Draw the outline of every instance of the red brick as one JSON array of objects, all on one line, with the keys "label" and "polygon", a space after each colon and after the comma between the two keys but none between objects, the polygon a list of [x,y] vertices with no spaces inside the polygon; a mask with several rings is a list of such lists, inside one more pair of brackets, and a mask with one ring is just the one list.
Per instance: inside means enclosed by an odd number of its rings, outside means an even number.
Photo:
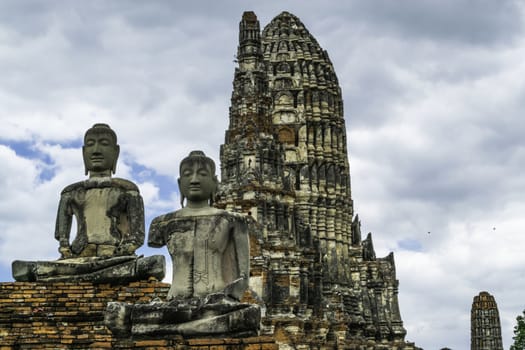
[{"label": "red brick", "polygon": [[168,342],[167,343],[167,340],[160,339],[162,340],[144,340],[134,341],[134,346],[150,347],[151,346],[166,346]]}]

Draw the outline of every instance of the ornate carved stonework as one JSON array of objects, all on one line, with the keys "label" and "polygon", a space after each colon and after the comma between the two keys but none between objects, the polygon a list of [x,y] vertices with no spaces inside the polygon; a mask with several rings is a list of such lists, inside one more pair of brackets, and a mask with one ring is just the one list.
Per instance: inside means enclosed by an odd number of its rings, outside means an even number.
[{"label": "ornate carved stonework", "polygon": [[266,303],[266,315],[263,319],[264,330],[270,332],[282,329],[299,343],[318,339],[396,344],[400,348],[412,348],[404,340],[406,334],[398,307],[398,290],[393,253],[384,258],[376,258],[371,235],[362,241],[359,218],[353,215],[345,123],[340,85],[329,57],[297,17],[287,12],[279,14],[261,31],[256,15],[252,12],[245,12],[240,23],[239,43],[237,57],[239,67],[235,69],[228,128],[221,150],[221,184],[217,204],[219,208],[247,213],[253,217],[261,227],[261,235],[252,239],[251,273],[250,284]]}]

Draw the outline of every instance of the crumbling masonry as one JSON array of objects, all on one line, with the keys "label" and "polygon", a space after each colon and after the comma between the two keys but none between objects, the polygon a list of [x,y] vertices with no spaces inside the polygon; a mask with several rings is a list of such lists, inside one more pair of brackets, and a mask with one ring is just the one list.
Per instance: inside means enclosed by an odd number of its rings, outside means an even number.
[{"label": "crumbling masonry", "polygon": [[362,240],[358,216],[353,211],[342,96],[337,77],[328,55],[296,16],[285,11],[276,17],[261,31],[256,15],[252,12],[244,12],[239,29],[238,66],[235,70],[228,128],[221,150],[221,189],[217,205],[222,208],[247,213],[253,217],[261,227],[262,233],[252,239],[251,286],[265,302],[267,310],[263,321],[266,332],[284,332],[291,344],[312,344],[317,341],[396,344],[399,349],[412,347],[403,341],[406,335],[398,305],[398,290],[393,253],[384,258],[376,258],[371,235]]}]

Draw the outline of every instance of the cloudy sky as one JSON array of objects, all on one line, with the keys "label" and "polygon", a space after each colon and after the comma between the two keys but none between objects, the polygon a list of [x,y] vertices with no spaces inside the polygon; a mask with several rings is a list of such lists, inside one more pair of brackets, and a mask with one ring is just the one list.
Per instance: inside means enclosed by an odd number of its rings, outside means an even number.
[{"label": "cloudy sky", "polygon": [[[394,251],[400,287],[400,306],[409,340],[426,349],[467,349],[470,345],[470,310],[473,297],[485,289],[495,296],[499,306],[505,348],[509,348],[516,316],[525,308],[525,168],[525,4],[510,0],[360,1],[183,1],[33,1],[3,0],[0,6],[0,171],[0,281],[12,281],[10,263],[16,259],[57,259],[57,245],[53,237],[57,204],[62,187],[84,178],[80,147],[84,131],[96,122],[109,123],[117,132],[122,151],[116,175],[137,182],[145,199],[147,227],[154,216],[179,208],[176,179],[179,160],[193,149],[201,149],[217,160],[227,124],[240,17],[245,10],[255,11],[263,26],[284,9],[298,16],[330,55],[341,84],[345,106],[353,197],[364,233],[372,231],[378,257]],[[151,255],[166,251],[141,247],[140,253]]]}]

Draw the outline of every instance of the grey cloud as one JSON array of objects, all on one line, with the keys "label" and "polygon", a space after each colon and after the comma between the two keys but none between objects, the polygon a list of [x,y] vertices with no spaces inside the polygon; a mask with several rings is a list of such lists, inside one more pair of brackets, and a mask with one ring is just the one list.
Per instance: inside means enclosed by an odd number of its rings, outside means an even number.
[{"label": "grey cloud", "polygon": [[509,0],[495,2],[490,0],[474,1],[469,0],[455,1],[451,0],[443,1],[412,1],[394,2],[386,0],[370,1],[355,2],[355,9],[360,15],[353,18],[378,23],[378,27],[386,27],[388,31],[395,31],[398,35],[427,40],[443,40],[466,44],[499,46],[503,43],[508,44],[520,36],[523,30],[523,5],[519,1]]},{"label": "grey cloud", "polygon": [[351,75],[351,81],[343,83],[343,89],[345,100],[345,110],[348,128],[358,128],[364,125],[374,125],[378,126],[384,123],[390,116],[393,112],[390,107],[397,101],[404,99],[407,89],[400,82],[395,80],[383,65],[373,67],[364,67],[364,69]]}]

